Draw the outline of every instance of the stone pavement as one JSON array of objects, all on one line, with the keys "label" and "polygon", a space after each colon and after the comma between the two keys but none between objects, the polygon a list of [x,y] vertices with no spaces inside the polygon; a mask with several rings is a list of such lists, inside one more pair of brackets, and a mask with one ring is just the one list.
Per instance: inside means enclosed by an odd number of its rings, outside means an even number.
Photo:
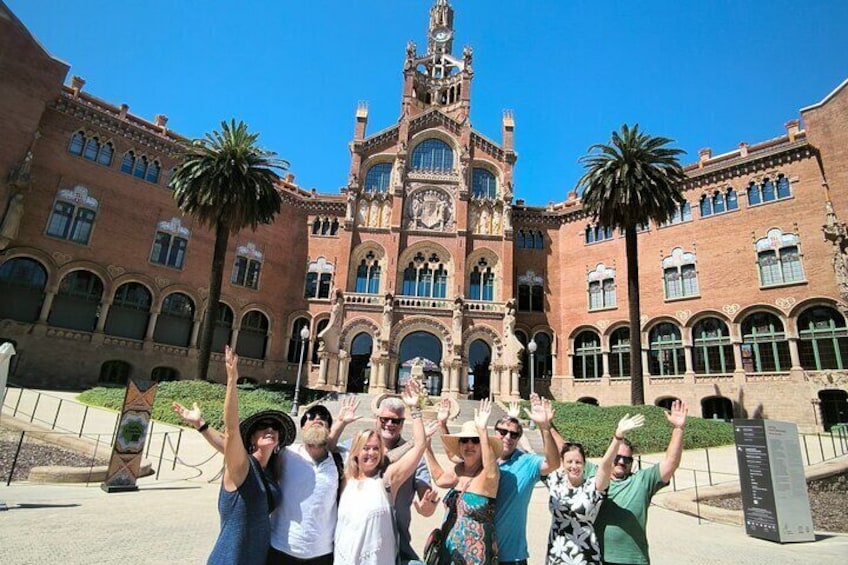
[{"label": "stone pavement", "polygon": [[[67,565],[90,563],[126,563],[143,564],[204,562],[217,536],[218,522],[216,503],[219,485],[214,479],[220,469],[220,459],[195,431],[185,430],[180,441],[180,460],[195,466],[178,463],[174,469],[167,453],[158,478],[148,477],[140,480],[138,492],[105,494],[98,485],[80,486],[39,485],[20,482],[0,486],[0,500],[8,505],[9,511],[0,512],[0,561],[5,564],[61,563]],[[648,531],[654,563],[689,564],[722,562],[752,565],[815,562],[819,565],[845,563],[848,558],[848,535],[820,533],[814,543],[782,545],[747,537],[742,527],[702,521],[655,505],[650,512]],[[527,530],[532,564],[542,565],[550,521],[546,489],[540,485],[534,491]],[[114,412],[89,408],[85,434],[107,433],[114,425]],[[412,534],[419,550],[430,530],[439,524],[439,512],[427,519],[414,515]],[[729,473],[736,465],[732,448],[709,450],[712,469]],[[156,427],[168,432],[171,441],[179,435],[170,427],[156,423],[150,455],[157,469],[159,447],[166,438],[156,435]],[[72,403],[68,402],[74,395],[50,392],[52,396],[65,398],[62,411],[68,411],[67,419],[79,425],[81,414],[71,415]],[[11,390],[3,409],[3,420],[10,418],[17,391]],[[685,453],[683,466],[698,465],[702,452]],[[678,472],[677,487],[683,488],[684,476],[693,472]],[[20,411],[25,402],[34,403],[23,397],[19,406]],[[40,407],[52,402],[42,397]],[[705,470],[698,471],[699,483]]]}]

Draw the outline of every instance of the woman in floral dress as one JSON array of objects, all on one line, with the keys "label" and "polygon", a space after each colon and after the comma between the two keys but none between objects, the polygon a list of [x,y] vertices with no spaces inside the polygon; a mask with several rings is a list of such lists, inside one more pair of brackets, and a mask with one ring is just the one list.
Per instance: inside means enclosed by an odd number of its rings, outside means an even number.
[{"label": "woman in floral dress", "polygon": [[583,476],[585,454],[581,443],[565,442],[561,450],[561,468],[544,479],[550,491],[549,507],[552,514],[552,522],[549,537],[546,564],[551,565],[566,565],[601,564],[601,555],[594,524],[608,487],[614,458],[620,444],[627,432],[643,425],[645,416],[637,415],[632,418],[627,414],[618,424],[612,440],[598,467],[596,475],[586,481]]},{"label": "woman in floral dress", "polygon": [[483,399],[473,421],[466,422],[459,433],[441,436],[446,452],[452,461],[461,461],[448,470],[444,470],[436,459],[428,441],[425,453],[432,477],[437,486],[451,489],[444,500],[448,510],[442,527],[443,543],[440,548],[438,564],[443,565],[488,565],[497,562],[497,546],[494,523],[496,498],[500,474],[496,459],[501,451],[501,440],[487,435],[487,422],[491,412],[491,403]]}]

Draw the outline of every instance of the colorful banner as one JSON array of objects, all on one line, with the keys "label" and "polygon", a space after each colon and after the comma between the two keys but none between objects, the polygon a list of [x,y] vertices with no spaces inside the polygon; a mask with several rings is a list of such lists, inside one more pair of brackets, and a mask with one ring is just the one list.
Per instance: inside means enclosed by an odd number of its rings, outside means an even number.
[{"label": "colorful banner", "polygon": [[100,487],[107,492],[137,491],[136,481],[139,475],[149,423],[156,391],[157,382],[151,381],[129,379],[125,399],[117,429],[112,454],[108,468],[106,478]]}]

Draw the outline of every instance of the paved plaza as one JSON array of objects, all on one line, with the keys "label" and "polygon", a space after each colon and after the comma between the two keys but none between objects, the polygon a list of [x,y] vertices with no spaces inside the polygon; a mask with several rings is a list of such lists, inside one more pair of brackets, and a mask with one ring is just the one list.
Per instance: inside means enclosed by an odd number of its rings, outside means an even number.
[{"label": "paved plaza", "polygon": [[[105,494],[97,484],[76,486],[43,485],[20,482],[0,486],[0,499],[10,510],[0,512],[0,548],[3,564],[61,563],[65,565],[96,563],[203,563],[213,545],[219,528],[216,502],[219,486],[215,478],[222,462],[196,433],[185,431],[180,441],[180,460],[174,468],[170,462],[161,465],[159,478],[149,477],[140,480],[138,492]],[[705,521],[661,507],[664,498],[675,494],[669,493],[657,497],[650,514],[648,531],[654,563],[684,564],[693,563],[781,564],[814,562],[819,565],[845,563],[848,559],[848,535],[819,533],[814,543],[783,545],[747,537],[742,527]],[[530,563],[543,564],[550,515],[547,508],[547,490],[541,485],[534,490],[527,530],[532,554]],[[430,530],[439,524],[439,515],[424,519],[416,515],[413,520],[413,539],[419,549]],[[114,422],[114,413],[90,408],[85,425],[109,431]],[[733,448],[709,451],[713,467],[719,469],[733,467]],[[696,465],[699,455],[686,453],[683,466]],[[8,397],[3,412],[4,424],[12,421]],[[74,421],[72,403],[64,402],[68,422]],[[683,473],[678,472],[677,487],[683,488]],[[151,458],[159,449],[154,445],[151,450]]]}]

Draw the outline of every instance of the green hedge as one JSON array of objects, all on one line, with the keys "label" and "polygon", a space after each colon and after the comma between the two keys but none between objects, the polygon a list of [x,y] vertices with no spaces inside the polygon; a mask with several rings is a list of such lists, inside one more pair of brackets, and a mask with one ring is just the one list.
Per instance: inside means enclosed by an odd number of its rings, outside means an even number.
[{"label": "green hedge", "polygon": [[[205,421],[215,428],[223,429],[222,415],[225,390],[225,385],[203,381],[186,380],[160,383],[157,390],[153,410],[153,419],[181,426],[182,422],[172,409],[172,402],[176,401],[190,408],[193,402],[197,402],[201,407]],[[239,415],[243,418],[261,410],[272,409],[290,411],[293,397],[293,387],[284,385],[239,385]],[[78,397],[79,401],[88,404],[118,410],[122,407],[126,391],[125,387],[97,387],[83,392]],[[301,388],[301,403],[306,404],[324,396],[325,392]]]},{"label": "green hedge", "polygon": [[[556,426],[564,438],[582,443],[588,457],[598,457],[603,455],[619,420],[626,414],[632,415],[638,413],[645,415],[645,426],[633,431],[628,436],[640,453],[649,453],[664,452],[670,439],[671,428],[666,419],[661,408],[654,406],[620,406],[598,407],[581,403],[566,403],[554,402]],[[734,440],[732,424],[722,421],[706,420],[690,415],[687,419],[684,437],[684,449],[691,449],[733,444]]]}]

